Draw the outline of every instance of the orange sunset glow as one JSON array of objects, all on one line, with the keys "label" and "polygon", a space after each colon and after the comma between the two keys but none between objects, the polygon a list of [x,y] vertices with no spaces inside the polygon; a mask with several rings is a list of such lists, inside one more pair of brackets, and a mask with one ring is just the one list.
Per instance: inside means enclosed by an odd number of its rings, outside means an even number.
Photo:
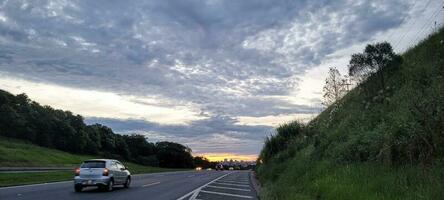
[{"label": "orange sunset glow", "polygon": [[256,154],[252,154],[248,155],[242,154],[222,153],[202,153],[204,154],[199,154],[195,156],[202,156],[207,158],[211,161],[222,161],[225,159],[231,160],[229,159],[237,160],[250,161],[254,161],[257,159],[257,155]]}]

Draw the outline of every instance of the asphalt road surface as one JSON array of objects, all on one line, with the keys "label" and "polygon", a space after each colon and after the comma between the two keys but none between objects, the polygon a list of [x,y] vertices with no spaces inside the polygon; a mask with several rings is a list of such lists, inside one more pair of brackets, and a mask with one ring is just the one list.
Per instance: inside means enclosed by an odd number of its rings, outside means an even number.
[{"label": "asphalt road surface", "polygon": [[24,200],[65,200],[84,199],[103,200],[101,199],[112,200],[130,199],[134,200],[141,199],[145,200],[149,199],[156,200],[187,200],[191,199],[202,200],[217,200],[221,199],[228,200],[238,200],[257,199],[256,194],[252,186],[250,177],[252,172],[246,171],[187,171],[183,172],[178,172],[158,173],[133,176],[130,189],[125,189],[121,186],[115,186],[114,190],[110,192],[104,192],[100,191],[94,187],[86,188],[80,193],[74,192],[72,181],[24,186],[0,188],[0,200],[11,200],[15,199]]}]

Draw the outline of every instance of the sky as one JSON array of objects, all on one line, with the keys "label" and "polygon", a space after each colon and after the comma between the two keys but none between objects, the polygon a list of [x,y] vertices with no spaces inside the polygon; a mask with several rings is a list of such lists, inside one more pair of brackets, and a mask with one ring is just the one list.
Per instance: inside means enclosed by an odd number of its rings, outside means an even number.
[{"label": "sky", "polygon": [[88,124],[100,123],[110,127],[118,134],[143,134],[152,142],[167,140],[181,143],[190,147],[195,155],[203,155],[215,161],[224,158],[254,160],[262,147],[264,138],[274,132],[274,127],[293,120],[308,121],[321,111],[322,90],[329,67],[336,67],[345,75],[351,54],[361,52],[367,43],[387,41],[393,45],[396,52],[401,53],[415,44],[432,32],[436,20],[438,28],[444,21],[443,2],[439,0],[336,0],[244,0],[240,1],[222,0],[137,0],[129,1],[107,0],[2,0],[0,4],[0,89],[16,94],[25,93],[34,101],[60,109],[69,110],[83,116]]}]

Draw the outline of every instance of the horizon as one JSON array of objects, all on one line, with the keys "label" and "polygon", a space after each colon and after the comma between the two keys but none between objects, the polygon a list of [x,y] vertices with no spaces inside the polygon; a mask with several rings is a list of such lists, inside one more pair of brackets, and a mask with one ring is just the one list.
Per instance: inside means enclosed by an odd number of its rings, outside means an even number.
[{"label": "horizon", "polygon": [[432,30],[427,29],[418,33],[422,24],[429,24],[428,20],[440,3],[439,1],[423,2],[403,0],[374,2],[364,1],[319,2],[315,1],[294,2],[254,1],[231,2],[225,1],[194,1],[190,2],[172,1],[159,2],[149,1],[119,2],[76,2],[47,0],[42,3],[19,1],[5,1],[0,6],[0,89],[16,94],[26,93],[33,101],[59,109],[68,110],[84,116],[86,124],[99,123],[110,127],[118,134],[143,134],[150,141],[173,141],[189,146],[193,151],[193,155],[203,155],[211,161],[227,159],[255,161],[266,137],[280,124],[294,120],[309,121],[323,110],[321,103],[322,90],[329,67],[335,66],[343,74],[347,74],[347,66],[351,54],[361,51],[366,44],[384,41],[390,42],[396,52],[401,53],[425,38]]}]

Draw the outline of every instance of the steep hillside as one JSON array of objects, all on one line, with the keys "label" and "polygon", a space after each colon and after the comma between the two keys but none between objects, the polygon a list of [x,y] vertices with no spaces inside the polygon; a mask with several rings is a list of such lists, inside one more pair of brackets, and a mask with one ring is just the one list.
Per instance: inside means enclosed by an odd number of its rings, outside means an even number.
[{"label": "steep hillside", "polygon": [[328,108],[306,126],[296,122],[279,127],[276,135],[267,139],[260,157],[263,163],[257,170],[265,191],[260,195],[265,199],[438,199],[444,189],[444,166],[442,160],[444,156],[444,30],[442,29],[402,55],[403,63],[396,63],[387,70],[383,71],[385,79],[385,88],[381,89],[375,76],[370,77],[339,101]]}]

